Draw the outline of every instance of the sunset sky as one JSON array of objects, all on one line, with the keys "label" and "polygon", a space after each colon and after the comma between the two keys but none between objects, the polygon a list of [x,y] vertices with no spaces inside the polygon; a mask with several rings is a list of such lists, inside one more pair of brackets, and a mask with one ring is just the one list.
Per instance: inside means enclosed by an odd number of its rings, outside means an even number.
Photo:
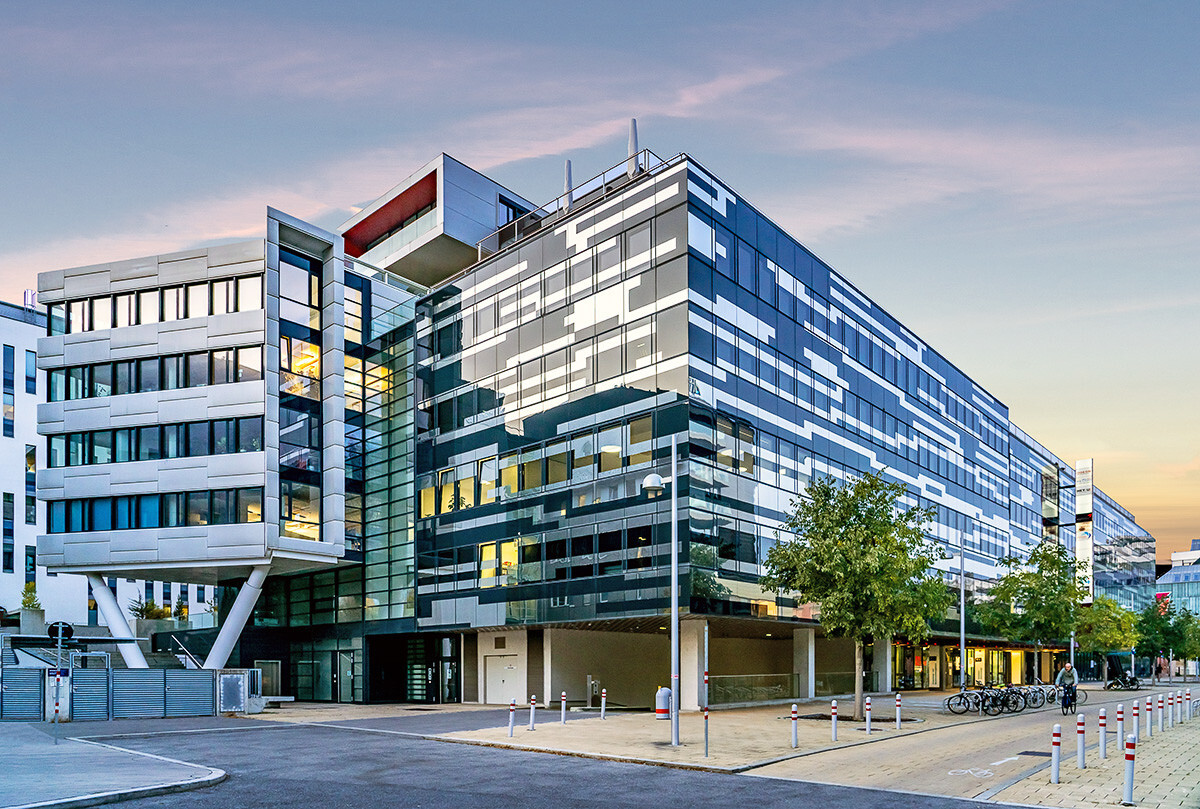
[{"label": "sunset sky", "polygon": [[217,2],[32,3],[0,1],[0,234],[0,298],[18,302],[39,271],[164,252],[263,232],[267,204],[331,228],[443,150],[538,202],[560,191],[564,158],[581,180],[622,158],[629,117],[637,117],[643,146],[664,157],[683,151],[693,155],[1009,406],[1013,421],[1066,460],[1095,457],[1096,481],[1157,537],[1160,560],[1200,533],[1200,3],[1000,2],[593,3]]}]

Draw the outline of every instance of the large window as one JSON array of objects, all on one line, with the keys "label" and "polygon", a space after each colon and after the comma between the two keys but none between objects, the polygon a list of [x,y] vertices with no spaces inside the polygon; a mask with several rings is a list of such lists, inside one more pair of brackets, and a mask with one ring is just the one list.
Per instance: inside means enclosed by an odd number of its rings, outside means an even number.
[{"label": "large window", "polygon": [[321,265],[317,261],[284,248],[280,248],[280,318],[315,330],[320,330],[320,273]]},{"label": "large window", "polygon": [[[50,468],[182,457],[194,457],[242,452],[261,452],[263,445],[263,416],[247,417],[149,426],[51,435],[48,439]],[[27,489],[36,482],[31,454],[32,446],[27,446]]]},{"label": "large window", "polygon": [[262,345],[256,345],[185,354],[53,369],[48,372],[50,402],[117,395],[258,380],[262,379]]},{"label": "large window", "polygon": [[281,535],[295,538],[316,540],[320,538],[321,493],[319,486],[292,480],[283,479],[281,483]]},{"label": "large window", "polygon": [[142,528],[156,528],[262,522],[262,487],[130,496],[105,497],[82,500],[53,501],[49,503],[49,533],[70,533]]},{"label": "large window", "polygon": [[118,328],[230,313],[263,309],[262,274],[256,274],[169,287],[147,289],[49,305],[48,333],[52,335]]}]

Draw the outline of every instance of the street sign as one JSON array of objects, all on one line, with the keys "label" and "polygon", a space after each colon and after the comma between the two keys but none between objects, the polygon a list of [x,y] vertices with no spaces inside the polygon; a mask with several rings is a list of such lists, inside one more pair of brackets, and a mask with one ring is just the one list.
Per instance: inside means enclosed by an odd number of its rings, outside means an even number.
[{"label": "street sign", "polygon": [[66,622],[58,621],[47,626],[47,633],[50,638],[64,641],[69,640],[73,637],[74,631],[72,625]]}]

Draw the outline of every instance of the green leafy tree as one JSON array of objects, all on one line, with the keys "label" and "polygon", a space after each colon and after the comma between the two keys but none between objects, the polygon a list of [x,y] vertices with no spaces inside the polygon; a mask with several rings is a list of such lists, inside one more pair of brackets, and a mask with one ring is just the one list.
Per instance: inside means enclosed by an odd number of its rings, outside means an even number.
[{"label": "green leafy tree", "polygon": [[38,597],[36,590],[36,584],[33,582],[26,582],[22,593],[21,606],[22,609],[42,609],[42,605]]},{"label": "green leafy tree", "polygon": [[929,635],[929,620],[943,616],[953,597],[932,565],[945,555],[924,537],[923,526],[932,518],[932,510],[913,507],[898,510],[896,503],[907,491],[905,484],[885,481],[881,472],[875,472],[842,486],[829,477],[816,479],[807,488],[807,497],[797,499],[783,527],[794,536],[772,546],[763,565],[766,571],[759,584],[768,591],[793,594],[799,601],[817,604],[822,626],[829,635],[853,639],[855,647],[855,719],[863,717],[863,675],[865,643],[901,634],[918,643]]},{"label": "green leafy tree", "polygon": [[189,612],[189,609],[187,601],[181,594],[175,604],[172,616],[173,617],[178,620],[187,620]]},{"label": "green leafy tree", "polygon": [[1200,659],[1200,618],[1186,609],[1182,609],[1177,619],[1178,625],[1177,632],[1180,645],[1176,650],[1176,655],[1186,661]]},{"label": "green leafy tree", "polygon": [[131,614],[135,619],[143,619],[150,620],[171,618],[171,611],[169,607],[159,607],[153,599],[145,600],[140,595],[134,600],[129,602],[129,606]]},{"label": "green leafy tree", "polygon": [[1181,648],[1185,639],[1181,636],[1187,623],[1178,621],[1179,614],[1168,600],[1162,600],[1147,606],[1138,616],[1137,628],[1140,636],[1136,649],[1137,655],[1153,658],[1152,673],[1156,670],[1158,656],[1168,657],[1172,651]]},{"label": "green leafy tree", "polygon": [[1081,652],[1101,654],[1101,679],[1108,680],[1106,652],[1132,649],[1138,640],[1137,629],[1137,614],[1120,606],[1116,601],[1106,596],[1098,596],[1091,605],[1081,607],[1077,617],[1076,638]]},{"label": "green leafy tree", "polygon": [[1062,546],[1045,539],[1030,554],[1028,560],[1011,557],[1001,561],[1006,570],[990,591],[990,599],[979,606],[979,619],[986,631],[1012,640],[1044,644],[1066,641],[1078,623],[1080,606],[1088,593],[1082,574],[1083,565]]}]

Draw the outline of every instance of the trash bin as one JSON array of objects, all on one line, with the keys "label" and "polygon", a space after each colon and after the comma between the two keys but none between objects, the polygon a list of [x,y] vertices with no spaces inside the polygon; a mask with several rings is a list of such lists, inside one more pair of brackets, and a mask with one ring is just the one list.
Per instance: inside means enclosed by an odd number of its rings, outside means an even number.
[{"label": "trash bin", "polygon": [[671,699],[672,693],[670,689],[666,687],[661,687],[657,690],[655,699],[656,713],[656,719],[670,719],[671,715]]}]

